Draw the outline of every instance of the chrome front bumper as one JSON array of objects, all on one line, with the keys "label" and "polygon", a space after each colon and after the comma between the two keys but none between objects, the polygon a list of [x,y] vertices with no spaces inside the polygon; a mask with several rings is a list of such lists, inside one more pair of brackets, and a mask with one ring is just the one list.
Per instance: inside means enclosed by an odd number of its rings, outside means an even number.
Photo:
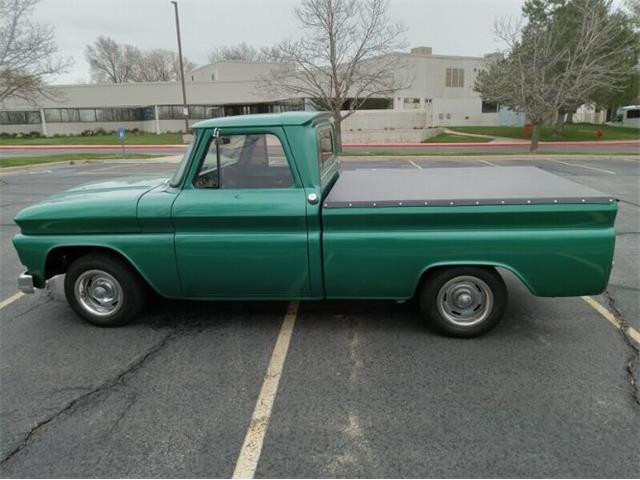
[{"label": "chrome front bumper", "polygon": [[25,272],[20,274],[18,278],[18,288],[21,292],[30,294],[35,292],[33,281],[33,277]]}]

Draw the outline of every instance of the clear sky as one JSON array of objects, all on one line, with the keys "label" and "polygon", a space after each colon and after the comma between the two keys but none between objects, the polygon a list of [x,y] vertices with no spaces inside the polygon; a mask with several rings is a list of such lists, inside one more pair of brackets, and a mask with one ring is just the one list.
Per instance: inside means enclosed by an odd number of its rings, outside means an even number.
[{"label": "clear sky", "polygon": [[[51,24],[55,29],[57,42],[62,54],[72,57],[76,63],[68,73],[59,77],[54,83],[75,83],[89,80],[89,70],[83,54],[85,46],[101,35],[109,36],[120,42],[133,44],[142,49],[161,48],[177,50],[173,9],[169,0],[43,0],[36,7],[35,16],[38,21]],[[292,11],[298,2],[290,0],[179,0],[183,47],[183,54],[199,65],[205,64],[210,51],[217,46],[245,42],[254,46],[272,45],[287,37],[294,37],[304,34],[297,27]],[[432,46],[434,54],[447,54],[480,56],[495,50],[499,46],[491,32],[495,18],[520,16],[522,0],[391,0],[390,17],[395,21],[404,21],[409,28],[406,37],[410,46]]]}]

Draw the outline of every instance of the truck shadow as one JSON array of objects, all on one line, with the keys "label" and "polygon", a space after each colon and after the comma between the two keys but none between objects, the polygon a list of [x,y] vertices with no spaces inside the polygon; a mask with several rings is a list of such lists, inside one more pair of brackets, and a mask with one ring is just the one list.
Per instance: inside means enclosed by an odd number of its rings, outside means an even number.
[{"label": "truck shadow", "polygon": [[[283,301],[200,301],[172,300],[161,298],[155,298],[145,313],[135,323],[139,325],[147,325],[155,328],[174,327],[202,327],[208,325],[230,324],[236,322],[241,322],[245,325],[253,323],[281,321],[286,313],[289,302]],[[424,331],[425,327],[416,304],[410,301],[401,304],[391,301],[372,301],[335,300],[331,301],[301,301],[296,322],[297,326],[313,323],[325,328],[352,318],[364,319],[371,328],[387,330],[401,330]]]}]

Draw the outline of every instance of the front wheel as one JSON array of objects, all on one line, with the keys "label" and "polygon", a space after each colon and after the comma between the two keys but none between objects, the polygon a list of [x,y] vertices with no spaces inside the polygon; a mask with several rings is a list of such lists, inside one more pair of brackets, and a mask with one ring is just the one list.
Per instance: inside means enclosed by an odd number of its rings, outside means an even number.
[{"label": "front wheel", "polygon": [[450,336],[468,338],[478,336],[495,327],[502,317],[506,306],[507,296],[507,290],[503,279],[493,268],[479,267],[452,267],[436,271],[427,277],[419,294],[420,306],[424,317],[435,327],[442,332]]},{"label": "front wheel", "polygon": [[122,260],[114,256],[99,254],[88,254],[77,259],[71,264],[66,273],[64,284],[67,301],[76,313],[89,322],[97,326],[108,327],[120,326],[130,322],[139,314],[144,306],[146,295],[142,281],[129,265]]}]

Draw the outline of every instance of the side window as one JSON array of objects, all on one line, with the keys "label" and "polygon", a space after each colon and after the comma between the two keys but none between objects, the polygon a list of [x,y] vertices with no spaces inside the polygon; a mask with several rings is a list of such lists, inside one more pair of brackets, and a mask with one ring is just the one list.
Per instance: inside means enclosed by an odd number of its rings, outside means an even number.
[{"label": "side window", "polygon": [[319,156],[320,172],[324,171],[327,161],[331,159],[335,154],[333,135],[332,128],[324,128],[318,131],[318,140]]},{"label": "side window", "polygon": [[252,134],[243,135],[221,136],[219,144],[219,173],[218,169],[218,159],[215,140],[211,140],[204,160],[194,182],[196,188],[246,189],[255,188],[288,188],[295,184],[281,142],[274,134]]}]

